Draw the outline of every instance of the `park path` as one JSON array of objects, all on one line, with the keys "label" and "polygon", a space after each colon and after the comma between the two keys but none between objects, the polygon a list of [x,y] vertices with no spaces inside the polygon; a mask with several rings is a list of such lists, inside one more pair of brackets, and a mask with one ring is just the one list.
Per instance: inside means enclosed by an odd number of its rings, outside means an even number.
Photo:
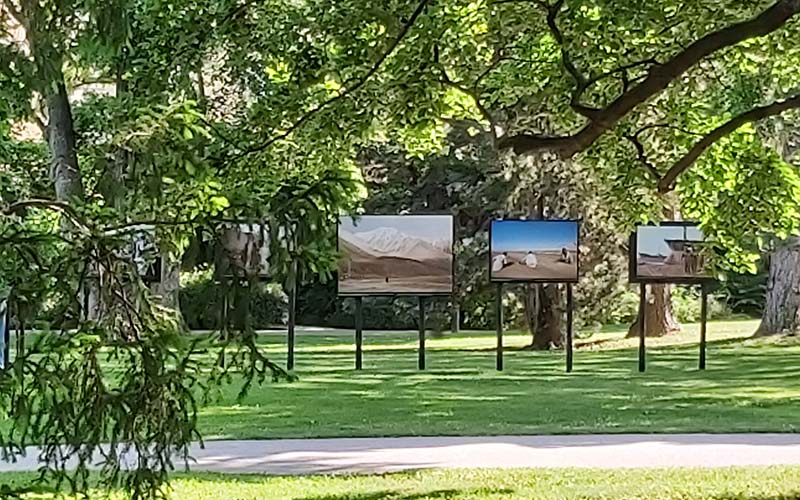
[{"label": "park path", "polygon": [[[203,450],[196,446],[191,452],[196,461],[190,465],[192,470],[234,473],[260,473],[281,475],[351,473],[379,473],[431,468],[494,468],[545,467],[612,468],[685,467],[717,467],[757,465],[800,465],[800,434],[674,434],[666,435],[505,436],[491,437],[422,437],[388,438],[302,439],[249,441],[208,441]],[[31,449],[27,455],[15,463],[0,462],[0,472],[34,470],[38,467],[35,449]]]}]

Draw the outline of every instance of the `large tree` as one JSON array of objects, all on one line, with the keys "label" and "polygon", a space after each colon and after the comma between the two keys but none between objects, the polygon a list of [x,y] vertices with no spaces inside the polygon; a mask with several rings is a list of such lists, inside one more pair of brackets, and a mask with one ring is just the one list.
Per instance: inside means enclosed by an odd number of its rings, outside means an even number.
[{"label": "large tree", "polygon": [[[445,97],[455,92],[473,99],[473,114],[495,137],[498,148],[526,155],[549,153],[559,158],[593,166],[612,188],[609,200],[625,215],[630,229],[635,222],[658,221],[666,208],[677,211],[685,218],[698,218],[724,257],[718,263],[739,270],[752,269],[764,234],[784,236],[797,229],[796,172],[775,160],[766,143],[750,136],[747,124],[798,108],[798,71],[792,60],[797,57],[797,18],[800,2],[791,0],[740,2],[617,2],[597,0],[502,1],[431,10],[436,23],[429,45],[429,63],[417,63],[419,81],[437,80]],[[658,303],[654,332],[670,330],[667,289],[659,289],[654,295]]]},{"label": "large tree", "polygon": [[[797,69],[787,62],[797,55],[797,24],[794,19],[800,9],[800,2],[786,1],[730,4],[718,3],[711,7],[689,4],[673,12],[668,5],[652,4],[649,8],[666,9],[665,14],[631,18],[627,9],[592,1],[593,14],[588,2],[533,2],[541,11],[550,32],[561,51],[560,65],[573,83],[567,96],[570,109],[578,120],[561,135],[514,130],[500,140],[501,147],[510,147],[522,154],[546,149],[566,158],[586,153],[602,155],[610,136],[629,142],[641,164],[641,176],[649,176],[662,194],[678,188],[687,215],[699,217],[732,263],[740,268],[753,266],[749,261],[760,249],[758,244],[745,245],[766,230],[782,236],[798,226],[790,221],[798,203],[794,171],[777,165],[763,148],[753,157],[754,146],[736,133],[745,125],[800,107]],[[792,292],[799,284],[792,273],[794,245],[783,243],[771,258],[772,278],[761,334],[797,329],[798,308]],[[740,160],[750,151],[750,159],[765,167],[745,182],[756,189],[743,189],[743,179],[734,184],[719,165],[708,165],[714,151],[724,148],[743,150],[735,159],[738,169],[754,171],[754,166]],[[668,290],[654,286],[646,316],[650,331],[665,332],[672,328]],[[734,185],[739,204],[753,207],[750,217],[742,217],[742,211],[727,211],[718,196],[720,184]],[[684,29],[687,15],[699,8],[712,11],[708,27],[692,21],[692,29]],[[699,178],[718,181],[700,183],[695,176],[680,184],[681,175],[699,162],[704,174]],[[596,29],[612,18],[617,26],[610,38],[601,36]],[[697,196],[717,202],[713,210],[698,210]],[[732,142],[717,145],[733,133]],[[705,105],[713,114],[702,117]],[[765,203],[779,210],[765,210]],[[717,152],[715,160],[725,157]],[[596,42],[585,43],[589,36]]]}]

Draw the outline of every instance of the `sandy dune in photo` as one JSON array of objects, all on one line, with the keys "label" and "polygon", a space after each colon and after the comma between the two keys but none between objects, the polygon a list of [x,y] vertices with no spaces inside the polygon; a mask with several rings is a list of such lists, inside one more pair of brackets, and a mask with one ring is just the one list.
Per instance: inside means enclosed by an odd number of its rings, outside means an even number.
[{"label": "sandy dune in photo", "polygon": [[676,263],[666,263],[667,257],[656,257],[639,254],[637,261],[637,276],[647,278],[699,278],[706,277],[705,269],[701,266],[696,273],[688,273],[686,272],[684,263],[680,262]]},{"label": "sandy dune in photo", "polygon": [[[568,282],[577,280],[578,273],[577,252],[573,251],[569,252],[572,259],[572,263],[559,262],[561,251],[546,251],[542,252],[534,252],[537,258],[538,264],[536,268],[530,268],[521,262],[528,252],[508,252],[508,259],[510,263],[502,271],[492,272],[491,277],[498,280],[547,280]],[[493,252],[492,259],[503,253],[501,252]]]},{"label": "sandy dune in photo", "polygon": [[453,288],[452,269],[453,261],[449,240],[434,241],[413,237],[392,228],[386,227],[362,233],[354,233],[341,230],[339,237],[339,249],[343,256],[339,263],[339,292],[343,294],[412,293],[450,293]]}]

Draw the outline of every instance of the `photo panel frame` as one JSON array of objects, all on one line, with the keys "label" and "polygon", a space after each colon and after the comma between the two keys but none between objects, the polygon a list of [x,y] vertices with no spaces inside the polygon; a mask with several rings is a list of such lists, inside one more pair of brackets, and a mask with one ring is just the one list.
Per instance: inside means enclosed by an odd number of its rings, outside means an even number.
[{"label": "photo panel frame", "polygon": [[131,250],[130,254],[137,273],[146,284],[161,283],[162,277],[163,257],[159,252],[156,241],[155,227],[151,226],[147,226],[132,234]]},{"label": "photo panel frame", "polygon": [[489,234],[490,248],[488,265],[490,281],[494,283],[574,283],[579,282],[580,264],[580,221],[575,219],[496,219],[491,222]]},{"label": "photo panel frame", "polygon": [[630,237],[629,266],[629,279],[631,283],[660,284],[703,284],[715,281],[710,272],[708,247],[705,236],[697,223],[689,221],[663,221],[657,225],[638,225]]},{"label": "photo panel frame", "polygon": [[337,245],[340,255],[337,280],[339,296],[347,297],[370,296],[447,296],[453,294],[455,279],[455,222],[452,214],[410,214],[406,215],[364,215],[355,217],[347,216],[340,217],[337,232]]},{"label": "photo panel frame", "polygon": [[227,279],[244,279],[249,277],[266,278],[270,275],[270,264],[269,260],[271,256],[269,228],[265,224],[240,222],[222,224],[217,229],[217,238],[214,251],[215,275],[216,280]]}]

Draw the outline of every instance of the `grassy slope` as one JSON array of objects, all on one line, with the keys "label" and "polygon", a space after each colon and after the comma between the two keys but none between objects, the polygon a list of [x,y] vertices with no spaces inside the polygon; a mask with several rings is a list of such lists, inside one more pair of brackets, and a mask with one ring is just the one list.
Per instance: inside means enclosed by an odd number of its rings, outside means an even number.
[{"label": "grassy slope", "polygon": [[[432,471],[372,476],[326,476],[273,478],[261,476],[236,476],[204,475],[179,476],[173,482],[172,498],[184,500],[228,499],[245,500],[267,499],[276,500],[425,500],[598,499],[615,500],[632,499],[682,500],[686,499],[743,500],[763,500],[796,499],[800,493],[800,467],[773,467],[769,468],[741,468],[706,470],[699,469],[603,470],[476,470]],[[0,481],[17,482],[30,479],[33,475],[0,475]],[[51,498],[45,495],[35,498]]]},{"label": "grassy slope", "polygon": [[[565,375],[563,352],[543,353],[512,350],[506,353],[506,371],[499,373],[494,370],[493,334],[472,332],[428,341],[428,372],[416,371],[416,333],[365,334],[364,372],[353,371],[353,349],[351,336],[304,334],[298,340],[296,373],[300,376],[300,382],[264,385],[238,404],[235,399],[236,385],[225,390],[221,401],[201,410],[201,429],[204,435],[219,438],[264,438],[299,437],[652,432],[796,432],[799,427],[795,402],[800,396],[800,343],[790,340],[756,340],[746,338],[755,330],[755,322],[723,322],[710,324],[709,369],[704,373],[697,370],[697,325],[687,325],[684,335],[649,341],[648,372],[642,375],[637,372],[635,340],[621,340],[624,332],[616,330],[595,335],[575,355],[575,373]],[[264,336],[263,341],[276,361],[284,362],[284,337]],[[526,336],[508,336],[505,344],[512,349],[526,344]]]}]

